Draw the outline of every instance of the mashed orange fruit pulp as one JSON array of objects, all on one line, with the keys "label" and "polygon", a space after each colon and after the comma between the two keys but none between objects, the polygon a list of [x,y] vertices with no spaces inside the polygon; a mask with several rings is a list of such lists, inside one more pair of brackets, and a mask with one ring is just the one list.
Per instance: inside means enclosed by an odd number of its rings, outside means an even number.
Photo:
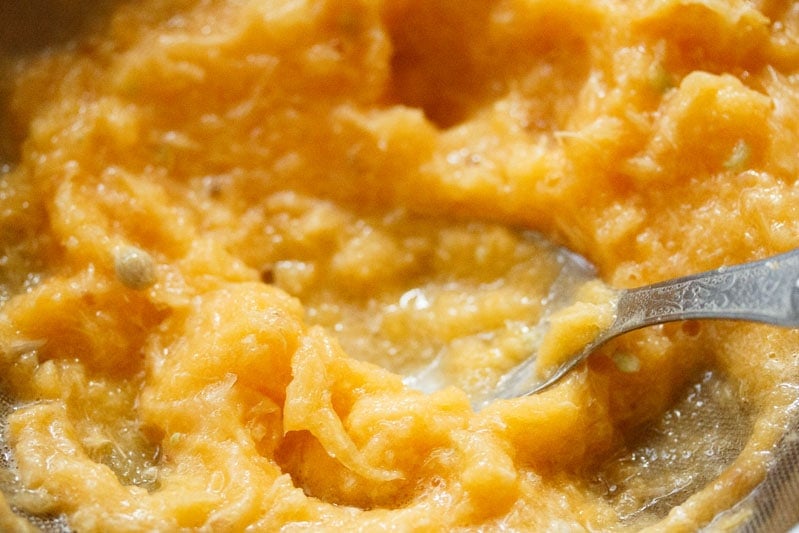
[{"label": "mashed orange fruit pulp", "polygon": [[[692,529],[716,519],[731,524],[747,510],[727,511],[759,482],[797,401],[798,332],[751,324],[691,323],[649,328],[610,342],[559,385],[532,397],[497,401],[474,413],[469,394],[488,391],[503,372],[527,356],[559,264],[557,252],[524,231],[533,230],[588,257],[609,286],[632,286],[785,251],[799,244],[799,15],[792,3],[707,0],[607,1],[152,1],[121,3],[106,22],[70,43],[5,61],[4,162],[0,184],[0,360],[3,394],[15,402],[6,429],[13,475],[3,477],[2,523],[23,527],[11,510],[32,517],[61,516],[74,531],[371,529]],[[426,394],[403,382],[434,367],[450,386]],[[552,358],[574,341],[566,328],[550,344]],[[722,431],[712,420],[733,419],[735,431]]]}]

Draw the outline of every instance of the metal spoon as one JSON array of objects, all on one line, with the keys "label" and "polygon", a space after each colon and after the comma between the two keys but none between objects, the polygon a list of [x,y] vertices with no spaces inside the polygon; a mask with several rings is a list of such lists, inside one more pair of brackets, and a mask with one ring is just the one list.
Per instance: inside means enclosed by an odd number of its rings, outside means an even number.
[{"label": "metal spoon", "polygon": [[[494,399],[519,397],[537,393],[556,383],[600,346],[616,336],[644,327],[669,322],[693,319],[717,319],[750,321],[788,327],[799,327],[799,248],[786,253],[761,260],[714,270],[637,288],[617,291],[615,319],[609,327],[598,334],[590,343],[567,359],[543,380],[536,377],[535,356],[527,359],[503,376],[489,398],[483,398],[478,407],[483,406]],[[564,278],[578,273],[577,279],[585,280],[586,266],[577,256],[563,256],[573,263]]]}]

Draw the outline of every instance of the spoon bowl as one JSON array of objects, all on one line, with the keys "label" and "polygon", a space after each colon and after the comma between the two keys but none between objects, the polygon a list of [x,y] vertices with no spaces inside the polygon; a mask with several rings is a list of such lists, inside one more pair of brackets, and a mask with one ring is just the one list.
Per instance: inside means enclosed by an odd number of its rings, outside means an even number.
[{"label": "spoon bowl", "polygon": [[[507,399],[535,394],[555,384],[604,343],[622,334],[645,327],[670,322],[697,319],[712,319],[750,321],[786,327],[799,327],[799,248],[783,254],[752,262],[730,266],[637,288],[613,291],[615,298],[615,312],[612,322],[583,347],[573,352],[553,369],[539,369],[536,354],[530,357],[506,373],[500,380],[490,396],[482,398],[474,406],[479,409],[496,399]],[[570,254],[564,256],[566,261],[561,274],[550,292],[551,297],[563,299],[571,296],[579,284],[586,281],[593,271],[583,258]]]}]

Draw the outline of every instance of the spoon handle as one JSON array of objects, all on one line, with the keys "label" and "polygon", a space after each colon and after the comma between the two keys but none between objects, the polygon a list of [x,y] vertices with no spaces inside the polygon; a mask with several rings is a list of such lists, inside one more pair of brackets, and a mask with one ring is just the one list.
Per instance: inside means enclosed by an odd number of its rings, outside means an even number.
[{"label": "spoon handle", "polygon": [[718,269],[643,287],[622,291],[617,304],[617,317],[608,334],[612,336],[641,327],[673,321],[692,319],[726,319],[752,321],[784,326],[799,326],[799,249],[762,260]]}]

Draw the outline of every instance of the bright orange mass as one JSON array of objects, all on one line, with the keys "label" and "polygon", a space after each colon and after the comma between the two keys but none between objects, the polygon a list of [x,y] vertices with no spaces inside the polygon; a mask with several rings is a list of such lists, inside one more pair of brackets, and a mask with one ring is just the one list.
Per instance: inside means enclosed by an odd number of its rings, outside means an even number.
[{"label": "bright orange mass", "polygon": [[[487,392],[507,369],[529,356],[547,291],[558,274],[558,253],[532,231],[588,257],[608,286],[629,287],[773,254],[799,246],[799,15],[789,2],[700,0],[583,1],[151,0],[121,3],[70,42],[9,57],[2,63],[3,158],[0,194],[0,382],[14,404],[5,432],[16,474],[2,477],[1,525],[23,527],[20,516],[62,516],[75,531],[278,530],[577,530],[692,530],[707,523],[736,524],[748,510],[728,510],[763,478],[769,457],[799,396],[799,335],[796,331],[728,322],[671,324],[635,332],[608,344],[559,385],[532,397],[495,402],[475,413],[469,398]],[[548,341],[554,360],[597,322],[591,313],[576,313]],[[439,390],[422,392],[413,387],[434,373]]]}]

